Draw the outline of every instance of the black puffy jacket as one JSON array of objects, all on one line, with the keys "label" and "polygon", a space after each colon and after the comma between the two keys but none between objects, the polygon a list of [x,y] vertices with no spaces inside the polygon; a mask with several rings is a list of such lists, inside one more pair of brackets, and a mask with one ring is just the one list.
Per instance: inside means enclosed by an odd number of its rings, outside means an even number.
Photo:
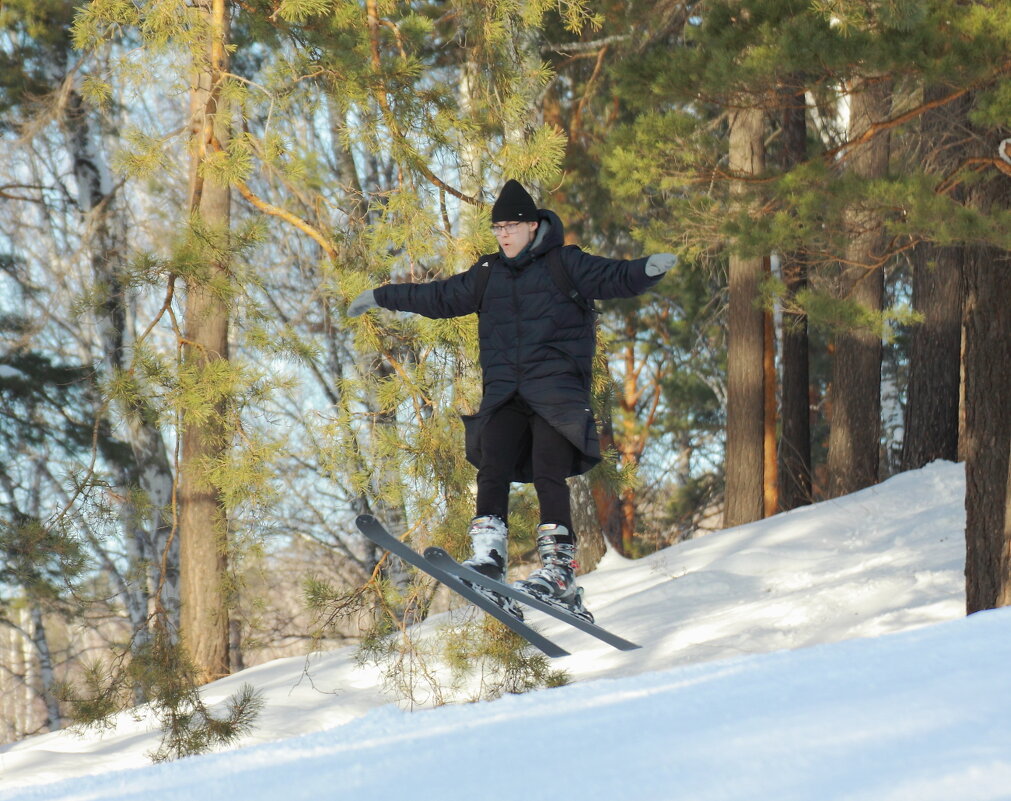
[{"label": "black puffy jacket", "polygon": [[[390,284],[375,289],[375,301],[384,308],[421,314],[431,318],[446,318],[479,312],[480,361],[483,375],[483,399],[477,415],[464,417],[467,434],[467,458],[477,467],[480,462],[480,432],[488,415],[517,394],[580,451],[569,475],[579,475],[600,461],[600,446],[589,400],[595,336],[592,314],[564,294],[551,276],[546,253],[560,246],[562,261],[576,289],[586,300],[637,296],[660,280],[645,274],[645,259],[613,260],[587,254],[574,246],[564,246],[564,231],[560,220],[552,211],[540,210],[540,224],[533,244],[514,260],[484,255],[469,270],[449,278],[421,284]],[[490,262],[491,270],[483,298],[477,298],[477,266]],[[529,482],[533,479],[528,453],[516,467],[513,481]]]}]

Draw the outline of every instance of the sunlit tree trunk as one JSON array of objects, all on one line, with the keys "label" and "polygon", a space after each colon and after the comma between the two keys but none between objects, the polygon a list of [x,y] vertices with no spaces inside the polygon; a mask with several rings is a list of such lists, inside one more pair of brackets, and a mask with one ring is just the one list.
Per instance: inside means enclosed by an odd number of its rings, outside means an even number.
[{"label": "sunlit tree trunk", "polygon": [[[226,452],[230,439],[223,400],[218,400],[208,415],[183,414],[178,526],[181,548],[181,628],[183,641],[202,683],[229,673],[229,643],[227,577],[227,514],[221,493],[207,474],[209,467]],[[216,361],[229,359],[228,338],[229,315],[227,301],[212,287],[217,279],[219,288],[228,283],[227,234],[230,223],[230,190],[202,172],[206,161],[216,149],[226,147],[230,123],[227,109],[221,101],[220,83],[227,68],[226,41],[227,12],[225,0],[199,0],[197,7],[210,27],[206,62],[199,66],[190,98],[191,124],[191,150],[190,202],[191,222],[217,241],[205,275],[187,282],[184,361],[209,376]]]},{"label": "sunlit tree trunk", "polygon": [[[763,258],[745,258],[732,253],[729,265],[728,374],[725,525],[729,527],[763,518],[765,403],[764,373],[765,313],[757,303],[765,262]],[[760,109],[744,108],[731,113],[729,162],[731,173],[742,178],[762,173],[765,166],[765,115]],[[739,197],[746,191],[744,180],[737,180],[732,190]]]},{"label": "sunlit tree trunk", "polygon": [[[618,553],[626,555],[623,547],[620,497],[613,487],[607,482],[599,479],[592,482],[591,488],[598,525],[603,536]],[[603,454],[616,450],[612,415],[608,409],[601,414],[600,427],[600,444]]]},{"label": "sunlit tree trunk", "polygon": [[569,479],[570,486],[573,524],[578,535],[578,561],[580,574],[593,571],[606,551],[606,545],[596,510],[590,480],[584,475]]}]

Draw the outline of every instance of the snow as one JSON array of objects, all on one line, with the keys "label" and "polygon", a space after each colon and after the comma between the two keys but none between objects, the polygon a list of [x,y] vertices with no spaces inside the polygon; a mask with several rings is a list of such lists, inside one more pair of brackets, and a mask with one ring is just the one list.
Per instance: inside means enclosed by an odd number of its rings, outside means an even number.
[{"label": "snow", "polygon": [[257,799],[382,798],[439,799],[685,799],[909,801],[1011,799],[1011,608],[964,617],[964,480],[961,465],[937,463],[853,495],[680,544],[643,560],[629,561],[609,553],[598,570],[581,580],[600,624],[644,645],[640,651],[621,653],[547,617],[530,615],[542,632],[574,654],[552,662],[572,674],[572,685],[497,700],[406,711],[382,694],[377,670],[354,665],[353,649],[272,662],[207,686],[208,699],[224,699],[246,681],[261,689],[267,704],[255,731],[232,750],[154,766],[144,756],[159,744],[150,722],[126,717],[105,734],[52,733],[0,750],[0,800]]}]

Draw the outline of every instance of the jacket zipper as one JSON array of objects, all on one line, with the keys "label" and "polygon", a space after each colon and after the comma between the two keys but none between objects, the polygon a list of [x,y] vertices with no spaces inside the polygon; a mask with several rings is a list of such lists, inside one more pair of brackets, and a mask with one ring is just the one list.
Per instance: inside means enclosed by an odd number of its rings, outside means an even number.
[{"label": "jacket zipper", "polygon": [[521,317],[517,285],[519,275],[511,275],[515,321],[516,333],[515,367],[516,373],[516,391],[519,392],[521,380],[521,364],[520,353],[522,340],[521,339]]}]

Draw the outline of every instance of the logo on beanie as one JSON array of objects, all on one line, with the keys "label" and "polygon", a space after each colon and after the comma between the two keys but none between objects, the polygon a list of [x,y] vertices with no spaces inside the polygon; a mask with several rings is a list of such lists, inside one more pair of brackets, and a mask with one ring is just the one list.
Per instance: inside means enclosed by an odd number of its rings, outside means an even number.
[{"label": "logo on beanie", "polygon": [[492,209],[492,222],[525,221],[538,221],[537,207],[531,196],[517,181],[510,179],[504,185]]}]

